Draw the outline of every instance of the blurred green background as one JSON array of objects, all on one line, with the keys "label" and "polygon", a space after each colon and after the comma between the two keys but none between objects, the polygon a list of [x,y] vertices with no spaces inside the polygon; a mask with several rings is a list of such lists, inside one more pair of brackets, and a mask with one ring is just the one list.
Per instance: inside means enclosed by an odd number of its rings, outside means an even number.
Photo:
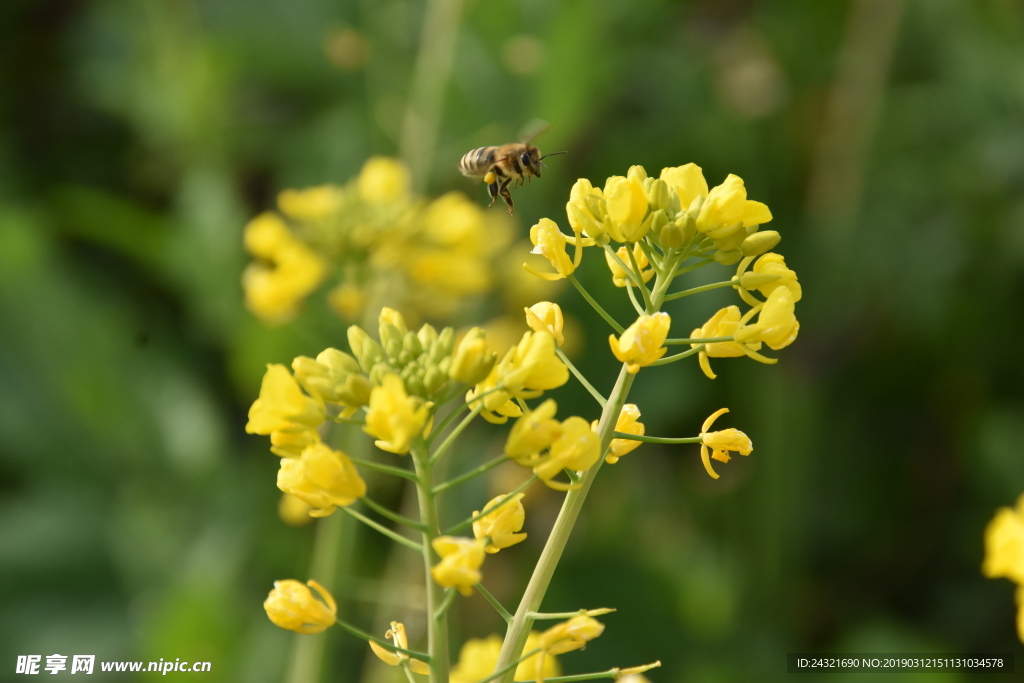
[{"label": "blurred green background", "polygon": [[[287,528],[276,515],[275,458],[242,428],[265,365],[344,343],[344,323],[327,317],[267,330],[241,306],[242,226],[286,188],[348,181],[370,155],[414,149],[428,194],[458,189],[485,204],[484,188],[457,175],[456,162],[470,148],[512,141],[534,117],[553,125],[537,142],[546,151],[566,149],[540,180],[515,192],[519,235],[543,215],[566,225],[563,205],[576,178],[603,179],[640,163],[650,171],[695,161],[713,185],[735,172],[772,210],[783,253],[803,284],[800,337],[775,366],[719,358],[713,383],[691,361],[641,375],[633,394],[651,434],[686,437],[719,406],[754,440],[755,451],[706,478],[694,448],[645,446],[602,474],[546,601],[547,610],[617,606],[600,641],[562,659],[568,673],[663,660],[651,681],[740,681],[785,679],[786,652],[1016,652],[1013,587],[980,576],[983,525],[1024,491],[1024,364],[1013,346],[1024,336],[1019,307],[1024,285],[1024,8],[1014,0],[690,1],[535,0],[471,2],[433,39],[455,41],[451,74],[418,60],[425,6],[413,0],[334,1],[8,0],[0,9],[0,581],[0,678],[11,679],[17,654],[96,654],[99,660],[211,660],[210,681],[284,681],[294,636],[269,624],[260,605],[275,578],[307,578],[314,527]],[[577,355],[588,376],[607,391],[614,372],[603,325],[572,290],[555,290],[590,342]],[[381,572],[380,544],[365,534],[347,552],[350,588],[338,590],[352,621],[376,628],[371,606],[351,600]],[[543,538],[554,498],[540,494],[528,544],[495,566],[493,590],[512,605]],[[432,79],[439,94],[437,128],[402,145],[402,122],[411,94]],[[327,681],[360,681],[366,648],[340,632],[328,633]],[[626,321],[629,302],[609,285],[603,260],[588,254],[581,277]],[[459,624],[472,637],[500,631],[500,621],[477,596],[459,605]],[[724,293],[679,310],[681,335],[733,298]],[[580,391],[566,389],[560,414],[594,409]],[[1000,677],[946,674],[912,680],[996,680]]]}]

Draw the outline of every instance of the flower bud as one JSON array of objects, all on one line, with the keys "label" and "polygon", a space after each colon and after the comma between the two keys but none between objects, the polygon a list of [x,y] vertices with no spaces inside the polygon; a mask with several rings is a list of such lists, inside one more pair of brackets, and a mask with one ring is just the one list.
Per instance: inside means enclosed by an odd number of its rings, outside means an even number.
[{"label": "flower bud", "polygon": [[[487,503],[483,508],[489,512],[473,523],[472,527],[475,536],[479,541],[489,540],[485,550],[492,554],[525,540],[527,533],[517,533],[522,529],[525,519],[525,512],[521,501],[525,494],[520,493],[513,496],[499,495]],[[474,511],[473,516],[477,516],[480,511]]]},{"label": "flower bud", "polygon": [[770,230],[756,232],[745,238],[740,247],[745,256],[757,256],[766,253],[775,247],[781,240],[781,235],[776,231]]},{"label": "flower bud", "polygon": [[564,337],[563,332],[564,320],[562,311],[558,304],[544,301],[540,302],[529,308],[525,308],[526,320],[529,327],[538,332],[546,330],[551,333],[555,340],[556,345],[560,347],[564,344]]},{"label": "flower bud", "polygon": [[712,256],[715,261],[724,265],[732,265],[738,263],[743,255],[740,249],[736,248],[728,251],[715,251]]},{"label": "flower bud", "polygon": [[353,325],[348,328],[347,333],[348,342],[353,354],[358,360],[361,367],[368,374],[376,364],[383,360],[385,354],[379,343],[374,340],[359,326]]},{"label": "flower bud", "polygon": [[449,376],[454,380],[473,385],[477,384],[487,377],[497,358],[496,353],[488,347],[484,331],[478,327],[474,327],[464,336],[454,354],[449,372]]},{"label": "flower bud", "polygon": [[643,183],[648,177],[645,169],[639,165],[632,165],[627,172],[627,178],[636,182]]},{"label": "flower bud", "polygon": [[439,391],[445,384],[448,378],[447,373],[438,367],[429,367],[423,374],[423,378],[422,383],[425,391],[424,395],[430,395]]},{"label": "flower bud", "polygon": [[656,209],[667,210],[672,205],[672,194],[668,185],[664,180],[659,178],[654,180],[648,190],[648,200],[652,208]]}]

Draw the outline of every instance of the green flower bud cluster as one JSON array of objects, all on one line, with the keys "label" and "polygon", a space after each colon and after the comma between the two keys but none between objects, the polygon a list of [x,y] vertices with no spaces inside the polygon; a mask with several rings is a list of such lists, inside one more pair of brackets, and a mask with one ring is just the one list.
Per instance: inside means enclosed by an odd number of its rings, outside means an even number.
[{"label": "green flower bud cluster", "polygon": [[379,329],[380,341],[373,340],[361,327],[351,326],[348,330],[349,343],[361,367],[373,386],[378,386],[387,374],[396,374],[401,378],[408,393],[428,399],[441,391],[448,382],[455,339],[453,327],[446,327],[439,332],[432,326],[426,323],[417,331],[407,330],[400,318],[387,318],[382,314]]}]

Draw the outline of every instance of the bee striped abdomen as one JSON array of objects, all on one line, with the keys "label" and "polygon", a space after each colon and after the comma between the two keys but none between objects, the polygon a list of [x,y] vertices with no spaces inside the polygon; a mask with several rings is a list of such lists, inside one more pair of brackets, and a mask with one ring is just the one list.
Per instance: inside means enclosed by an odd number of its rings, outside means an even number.
[{"label": "bee striped abdomen", "polygon": [[464,176],[471,177],[481,177],[487,174],[495,162],[495,153],[498,148],[495,146],[487,146],[474,149],[464,155],[461,160],[459,166],[460,171]]}]

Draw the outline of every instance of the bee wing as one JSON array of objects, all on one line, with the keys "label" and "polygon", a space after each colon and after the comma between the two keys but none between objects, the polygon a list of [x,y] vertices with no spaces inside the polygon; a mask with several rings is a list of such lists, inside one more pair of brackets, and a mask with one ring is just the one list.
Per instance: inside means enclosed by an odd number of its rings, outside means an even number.
[{"label": "bee wing", "polygon": [[539,118],[534,118],[523,126],[520,138],[524,144],[531,144],[534,140],[551,127],[551,123]]}]

